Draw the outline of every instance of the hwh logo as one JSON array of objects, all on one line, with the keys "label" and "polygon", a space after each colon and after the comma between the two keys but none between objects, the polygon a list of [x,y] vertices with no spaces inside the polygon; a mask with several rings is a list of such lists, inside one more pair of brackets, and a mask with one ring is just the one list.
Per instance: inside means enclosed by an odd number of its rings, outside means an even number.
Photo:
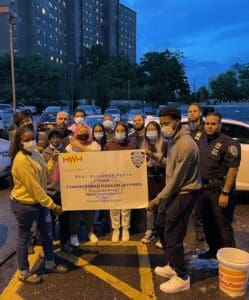
[{"label": "hwh logo", "polygon": [[81,155],[69,155],[65,157],[63,155],[63,163],[67,163],[71,165],[72,165],[80,161],[81,163],[83,160],[83,156]]}]

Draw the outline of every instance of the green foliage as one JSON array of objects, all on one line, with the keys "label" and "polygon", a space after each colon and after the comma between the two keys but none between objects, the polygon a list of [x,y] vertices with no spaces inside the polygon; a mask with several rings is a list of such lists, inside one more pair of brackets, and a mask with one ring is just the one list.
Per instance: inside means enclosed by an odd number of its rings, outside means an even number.
[{"label": "green foliage", "polygon": [[212,90],[212,96],[220,100],[237,100],[239,97],[238,84],[238,80],[235,75],[236,74],[232,71],[228,71],[219,75],[217,78],[210,82],[211,92]]},{"label": "green foliage", "polygon": [[[65,80],[65,70],[62,66],[43,58],[38,55],[32,55],[28,56],[15,56],[15,71],[16,93],[16,99],[33,99],[37,98],[56,99],[63,97],[62,81]],[[0,93],[0,98],[9,99],[11,98],[11,94],[7,91],[11,91],[11,85],[10,62],[9,58],[7,55],[0,57],[0,80],[1,84]]]}]

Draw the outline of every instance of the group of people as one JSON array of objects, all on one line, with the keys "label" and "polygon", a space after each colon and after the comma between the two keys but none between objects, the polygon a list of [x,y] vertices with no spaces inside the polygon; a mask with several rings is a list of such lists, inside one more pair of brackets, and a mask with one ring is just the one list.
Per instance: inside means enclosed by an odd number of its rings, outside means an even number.
[{"label": "group of people", "polygon": [[144,116],[140,114],[133,116],[133,131],[129,134],[127,125],[121,121],[114,124],[111,116],[104,116],[103,123],[97,123],[91,128],[85,125],[85,111],[78,109],[73,113],[74,123],[69,127],[69,115],[63,111],[57,113],[56,126],[47,132],[37,133],[31,116],[23,112],[16,113],[14,117],[15,129],[10,138],[10,153],[12,160],[12,176],[14,185],[11,195],[11,206],[17,220],[18,232],[17,254],[20,280],[29,283],[37,283],[42,280],[40,276],[30,273],[28,262],[28,248],[32,237],[38,227],[41,237],[44,251],[45,267],[48,272],[65,273],[69,270],[64,266],[55,264],[53,254],[53,229],[58,218],[59,224],[59,236],[62,250],[71,254],[79,244],[79,233],[83,219],[89,239],[92,243],[98,243],[98,238],[94,231],[94,223],[104,220],[111,225],[113,230],[111,239],[115,244],[121,239],[124,243],[130,239],[130,226],[134,227],[142,216],[139,210],[115,209],[109,211],[62,211],[59,178],[58,154],[69,152],[110,151],[137,149],[144,149],[147,157],[147,166],[149,201],[146,213],[146,233],[140,242],[149,243],[158,237],[165,254],[165,265],[155,269],[155,274],[171,279],[160,285],[160,289],[166,293],[180,292],[190,288],[190,279],[187,273],[183,244],[189,219],[194,207],[197,238],[203,240],[204,234],[210,250],[199,254],[200,258],[210,259],[215,257],[218,249],[225,246],[234,247],[235,243],[231,224],[235,205],[231,196],[235,186],[235,182],[240,160],[240,144],[221,133],[221,116],[216,113],[209,113],[203,121],[200,104],[193,103],[189,106],[187,126],[181,124],[181,112],[174,108],[163,108],[159,113],[159,124],[153,120],[145,126]]}]

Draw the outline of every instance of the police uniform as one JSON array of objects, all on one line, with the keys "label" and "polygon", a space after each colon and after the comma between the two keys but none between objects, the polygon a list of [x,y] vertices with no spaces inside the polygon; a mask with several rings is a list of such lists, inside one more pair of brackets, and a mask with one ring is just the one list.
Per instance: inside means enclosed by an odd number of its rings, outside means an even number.
[{"label": "police uniform", "polygon": [[201,196],[201,211],[203,219],[203,223],[206,240],[209,246],[209,253],[214,257],[218,249],[224,247],[235,247],[234,233],[232,228],[233,214],[235,206],[234,200],[232,198],[230,192],[228,205],[224,208],[219,206],[219,198],[224,186],[226,176],[229,168],[239,168],[241,157],[241,149],[239,143],[228,136],[219,132],[215,136],[211,137],[206,136],[199,141],[201,175],[203,184],[203,190]]},{"label": "police uniform", "polygon": [[[196,234],[196,236],[199,241],[203,241],[204,239],[204,233],[202,217],[200,210],[200,199],[198,198],[196,202],[194,213],[193,215],[194,219],[194,223]],[[197,127],[193,128],[192,128],[189,123],[188,127],[188,131],[189,131],[191,136],[193,139],[197,144],[199,147],[199,141],[200,143],[201,139],[205,137],[204,124],[203,120],[201,119],[200,118],[200,123]]]}]

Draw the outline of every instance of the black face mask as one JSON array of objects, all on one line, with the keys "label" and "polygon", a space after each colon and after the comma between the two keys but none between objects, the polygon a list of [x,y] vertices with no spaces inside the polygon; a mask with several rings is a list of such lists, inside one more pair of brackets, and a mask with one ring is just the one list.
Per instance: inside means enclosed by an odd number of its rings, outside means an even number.
[{"label": "black face mask", "polygon": [[87,141],[89,138],[89,134],[87,133],[81,133],[83,134],[78,134],[77,136],[77,140],[78,139],[82,141]]}]

